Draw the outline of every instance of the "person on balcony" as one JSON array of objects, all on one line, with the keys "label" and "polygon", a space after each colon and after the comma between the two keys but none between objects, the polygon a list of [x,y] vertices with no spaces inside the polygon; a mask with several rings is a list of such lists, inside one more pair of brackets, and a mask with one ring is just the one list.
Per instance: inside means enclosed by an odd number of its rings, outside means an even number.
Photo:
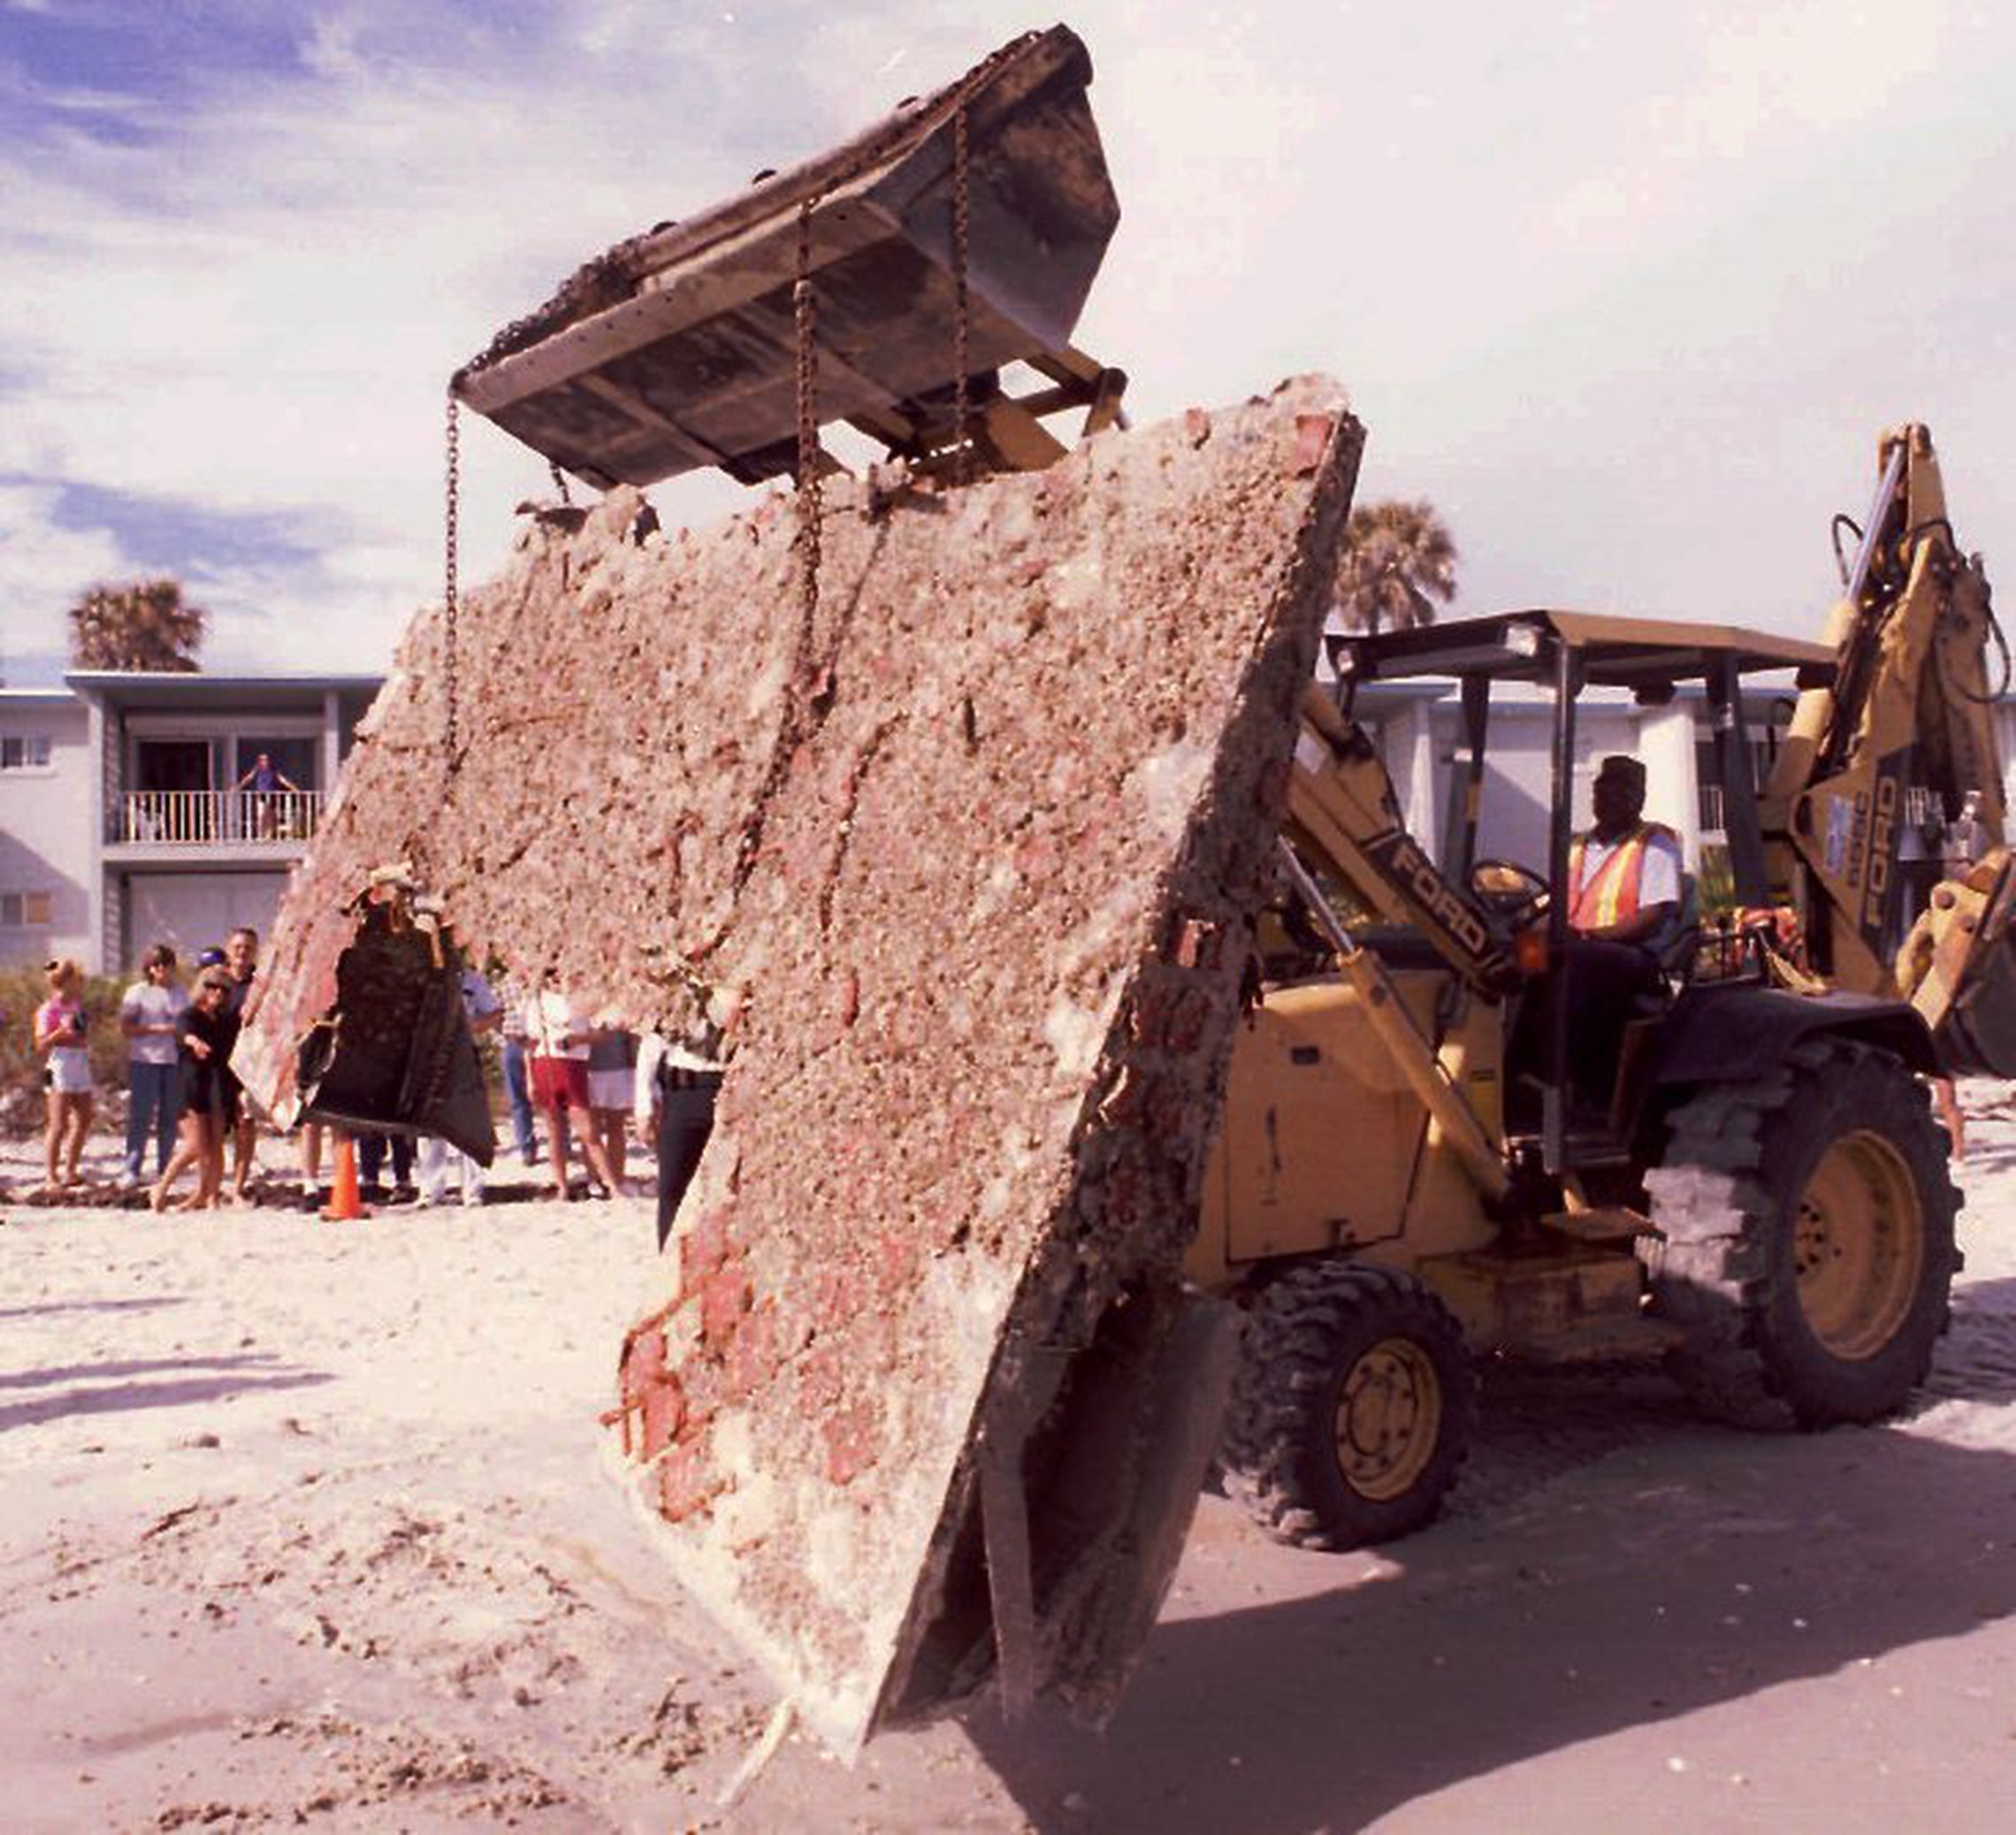
[{"label": "person on balcony", "polygon": [[259,752],[252,766],[233,788],[244,800],[242,805],[247,815],[246,832],[260,839],[271,839],[279,832],[278,799],[283,793],[299,796],[302,789],[276,768],[268,753]]}]

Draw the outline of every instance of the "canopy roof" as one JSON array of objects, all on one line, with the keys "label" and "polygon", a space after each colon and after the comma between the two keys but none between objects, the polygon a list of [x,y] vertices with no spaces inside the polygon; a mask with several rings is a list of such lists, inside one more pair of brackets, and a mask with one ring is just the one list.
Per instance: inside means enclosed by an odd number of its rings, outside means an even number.
[{"label": "canopy roof", "polygon": [[1835,652],[1826,645],[1733,627],[1536,608],[1331,640],[1340,677],[1348,681],[1390,680],[1425,677],[1484,677],[1511,681],[1552,681],[1561,647],[1566,646],[1578,656],[1582,684],[1614,686],[1648,693],[1691,680],[1706,681],[1731,668],[1737,674],[1784,669],[1797,670],[1802,686],[1827,680],[1835,666]]}]

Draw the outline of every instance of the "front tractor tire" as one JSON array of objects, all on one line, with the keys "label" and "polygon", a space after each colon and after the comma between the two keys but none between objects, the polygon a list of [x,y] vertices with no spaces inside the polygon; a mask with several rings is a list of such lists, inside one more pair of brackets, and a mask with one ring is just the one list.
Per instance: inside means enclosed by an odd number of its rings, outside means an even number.
[{"label": "front tractor tire", "polygon": [[1705,1413],[1738,1426],[1766,1429],[1869,1422],[1899,1409],[1925,1376],[1947,1319],[1951,1281],[1960,1262],[1954,1240],[1958,1195],[1948,1176],[1946,1139],[1932,1120],[1926,1089],[1895,1055],[1843,1038],[1815,1038],[1793,1046],[1779,1071],[1753,1082],[1708,1088],[1675,1112],[1661,1166],[1646,1174],[1651,1220],[1661,1235],[1643,1245],[1654,1311],[1685,1333],[1676,1370]]},{"label": "front tractor tire", "polygon": [[1292,1545],[1337,1551],[1394,1540],[1423,1527],[1437,1515],[1468,1451],[1477,1412],[1477,1380],[1459,1326],[1444,1304],[1417,1279],[1403,1273],[1340,1261],[1295,1266],[1264,1288],[1250,1307],[1219,1457],[1227,1491],[1272,1539]]}]

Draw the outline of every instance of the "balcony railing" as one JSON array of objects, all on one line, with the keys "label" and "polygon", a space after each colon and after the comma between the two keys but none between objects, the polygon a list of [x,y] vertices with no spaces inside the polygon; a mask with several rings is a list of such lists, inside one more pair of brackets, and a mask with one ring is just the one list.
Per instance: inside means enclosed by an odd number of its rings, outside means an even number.
[{"label": "balcony railing", "polygon": [[321,791],[135,791],[122,795],[112,810],[110,838],[114,844],[177,845],[218,844],[297,843],[311,838],[318,825],[325,799]]}]

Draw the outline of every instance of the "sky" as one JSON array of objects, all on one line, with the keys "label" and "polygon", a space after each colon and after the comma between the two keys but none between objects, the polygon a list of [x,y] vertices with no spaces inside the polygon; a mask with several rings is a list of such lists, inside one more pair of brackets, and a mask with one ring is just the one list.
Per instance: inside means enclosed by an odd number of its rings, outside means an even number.
[{"label": "sky", "polygon": [[[1093,101],[1124,215],[1075,341],[1128,373],[1137,421],[1240,399],[1300,371],[1340,377],[1370,432],[1359,499],[1429,498],[1461,551],[1456,615],[1545,604],[1734,623],[1817,637],[1836,583],[1828,519],[1865,510],[1882,428],[1924,420],[1938,440],[1959,539],[1995,562],[2016,536],[2015,11],[1929,0],[1803,4],[1185,4],[1185,0],[1084,0],[1067,15],[1094,57]],[[659,219],[680,218],[819,150],[1053,15],[997,4],[833,0],[331,1],[0,0],[0,673],[12,685],[56,678],[67,606],[92,584],[170,571],[211,612],[210,670],[382,669],[407,618],[441,591],[443,399],[447,375],[589,256]],[[544,462],[477,417],[463,419],[462,578],[500,566],[520,500],[550,491]],[[653,490],[665,521],[706,523],[747,501],[740,486],[699,476]]]}]

